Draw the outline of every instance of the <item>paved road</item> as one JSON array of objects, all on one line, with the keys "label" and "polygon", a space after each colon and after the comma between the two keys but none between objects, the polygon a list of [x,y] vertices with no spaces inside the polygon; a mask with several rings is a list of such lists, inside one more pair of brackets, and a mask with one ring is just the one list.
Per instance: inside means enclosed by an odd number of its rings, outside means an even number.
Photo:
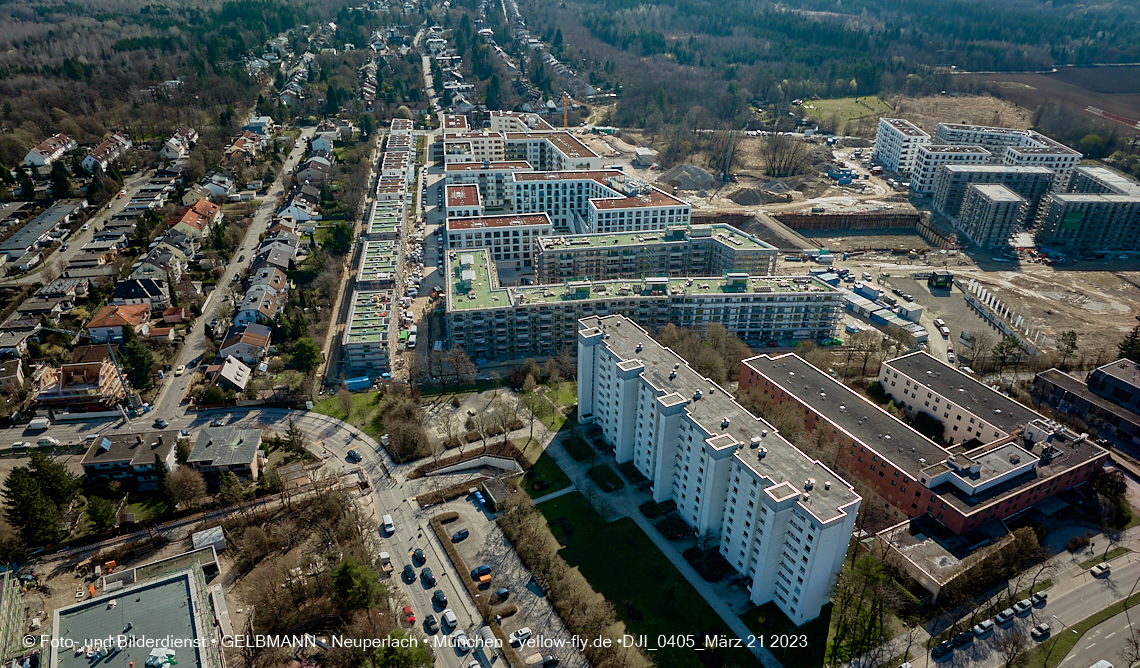
[{"label": "paved road", "polygon": [[[295,147],[283,165],[265,200],[255,213],[239,248],[234,257],[245,255],[247,260],[242,263],[233,262],[227,266],[215,289],[208,298],[202,313],[188,333],[176,359],[171,364],[173,369],[186,364],[205,353],[205,325],[225,309],[227,298],[241,298],[241,282],[234,282],[233,278],[245,272],[261,235],[266,229],[278,206],[277,192],[282,190],[285,179],[304,155],[307,141],[315,132],[315,128],[305,128],[295,143]],[[187,373],[182,376],[168,375],[152,404],[155,417],[166,417],[175,414],[193,380],[194,373]]]}]

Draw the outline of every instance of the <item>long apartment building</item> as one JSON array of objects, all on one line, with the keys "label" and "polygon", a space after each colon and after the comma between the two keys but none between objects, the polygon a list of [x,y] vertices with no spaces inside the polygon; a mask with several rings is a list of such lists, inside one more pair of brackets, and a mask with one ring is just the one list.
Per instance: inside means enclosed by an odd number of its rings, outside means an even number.
[{"label": "long apartment building", "polygon": [[911,174],[911,192],[926,194],[934,192],[936,179],[943,165],[982,165],[991,163],[992,153],[981,146],[948,145],[940,144],[925,144],[918,146],[915,166]]},{"label": "long apartment building", "polygon": [[537,241],[549,237],[553,232],[553,227],[547,214],[525,214],[521,215],[483,216],[462,218],[449,216],[446,221],[447,249],[475,249],[486,248],[495,262],[519,269],[532,266]]},{"label": "long apartment building", "polygon": [[945,215],[952,217],[958,216],[969,185],[974,184],[997,184],[1005,186],[1027,200],[1026,220],[1032,220],[1053,182],[1053,172],[1045,167],[1034,166],[980,165],[945,165],[940,168],[933,196],[933,207]]},{"label": "long apartment building", "polygon": [[909,176],[915,168],[919,147],[931,143],[931,136],[909,121],[904,119],[880,118],[873,151],[875,160],[891,171]]},{"label": "long apartment building", "polygon": [[749,578],[749,600],[758,605],[772,601],[797,625],[815,618],[828,599],[844,559],[861,500],[849,484],[821,462],[814,460],[787,442],[772,426],[743,409],[728,392],[694,370],[679,355],[657,343],[643,327],[621,315],[583,317],[577,324],[579,421],[601,426],[603,440],[614,446],[618,463],[631,462],[651,481],[655,501],[674,500],[682,519],[703,535],[720,535],[719,551],[739,573]]},{"label": "long apartment building", "polygon": [[778,404],[791,404],[804,412],[806,429],[821,438],[839,471],[862,480],[893,506],[911,518],[926,515],[960,536],[990,521],[1009,518],[1052,496],[1089,480],[1104,464],[1108,453],[1084,437],[1061,427],[921,351],[885,363],[878,379],[885,390],[905,406],[909,416],[923,411],[944,422],[946,447],[935,443],[819,369],[793,354],[770,357],[764,354],[741,362],[740,390],[760,393]]},{"label": "long apartment building", "polygon": [[1037,237],[1043,243],[1059,245],[1078,250],[1131,251],[1140,250],[1140,183],[1124,175],[1104,167],[1079,167],[1074,170],[1067,192],[1051,194],[1042,202]]},{"label": "long apartment building", "polygon": [[590,170],[586,171],[522,172],[513,174],[516,213],[547,213],[556,229],[564,233],[579,234],[648,231],[662,229],[670,225],[684,225],[690,222],[691,205],[640,180],[627,176],[616,170]]},{"label": "long apartment building", "polygon": [[543,236],[535,239],[535,269],[539,283],[548,284],[580,279],[631,279],[649,276],[716,276],[728,273],[745,272],[752,276],[774,275],[778,249],[730,225],[715,224],[711,225],[671,225],[660,231],[577,235],[571,236]]},{"label": "long apartment building", "polygon": [[987,148],[995,156],[991,162],[1015,166],[1036,166],[1048,168],[1056,175],[1053,188],[1063,188],[1068,181],[1070,172],[1079,164],[1082,154],[1036,131],[1000,127],[939,123],[936,128],[933,144],[971,145]]},{"label": "long apartment building", "polygon": [[[445,164],[480,163],[484,162],[523,161],[540,171],[551,171],[601,169],[603,159],[570,132],[556,130],[532,130],[528,128],[519,131],[490,129],[457,131],[445,130],[442,137],[442,157]],[[498,127],[523,127],[512,120],[501,118],[494,124]]]},{"label": "long apartment building", "polygon": [[501,161],[497,162],[486,161],[475,163],[452,163],[445,165],[445,185],[473,185],[478,187],[484,207],[493,210],[514,210],[514,182],[513,173],[533,171],[530,165],[524,161]]},{"label": "long apartment building", "polygon": [[471,359],[516,359],[556,355],[565,350],[574,351],[575,321],[589,315],[622,314],[655,331],[670,323],[681,327],[698,328],[718,323],[747,342],[757,345],[776,339],[819,339],[834,336],[843,305],[841,291],[813,277],[762,277],[743,273],[705,278],[650,277],[630,280],[569,281],[559,284],[513,287],[501,287],[487,248],[471,252],[450,250],[445,272],[446,322],[450,346],[462,348]]},{"label": "long apartment building", "polygon": [[393,292],[389,290],[359,290],[353,292],[352,303],[342,339],[341,358],[345,377],[353,377],[366,375],[372,377],[388,372],[390,368],[390,339],[396,306],[393,302]]},{"label": "long apartment building", "polygon": [[969,184],[956,225],[960,231],[974,243],[983,247],[996,248],[1006,248],[1011,235],[1023,228],[1028,204],[1024,198],[1002,185],[994,184]]}]

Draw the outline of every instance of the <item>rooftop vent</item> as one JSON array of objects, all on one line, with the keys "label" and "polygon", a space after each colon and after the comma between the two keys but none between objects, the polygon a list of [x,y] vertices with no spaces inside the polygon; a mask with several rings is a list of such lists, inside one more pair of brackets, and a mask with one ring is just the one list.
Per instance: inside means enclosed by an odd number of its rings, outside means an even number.
[{"label": "rooftop vent", "polygon": [[672,371],[669,376],[669,379],[672,380],[676,378],[676,371]]},{"label": "rooftop vent", "polygon": [[1011,454],[1009,458],[1011,463],[1014,464],[1018,464],[1020,461],[1020,457],[1019,455],[1015,453],[1016,454]]},{"label": "rooftop vent", "polygon": [[760,447],[757,454],[758,458],[759,459],[763,459],[766,455],[768,451],[769,450],[765,447]]},{"label": "rooftop vent", "polygon": [[755,436],[750,439],[750,447],[753,449],[759,448],[761,440],[760,437]]},{"label": "rooftop vent", "polygon": [[730,425],[730,420],[727,416],[722,419],[722,429],[726,428]]},{"label": "rooftop vent", "polygon": [[638,343],[635,349],[635,352],[641,352],[643,348],[643,345],[640,343]]},{"label": "rooftop vent", "polygon": [[803,501],[806,503],[810,501],[810,493],[806,492],[804,492],[802,496]]},{"label": "rooftop vent", "polygon": [[768,433],[768,430],[766,429],[762,429],[761,435],[763,436],[761,437],[766,437]]},{"label": "rooftop vent", "polygon": [[696,400],[700,400],[702,396],[701,390],[697,390],[694,394],[693,396],[693,400],[696,401]]},{"label": "rooftop vent", "polygon": [[825,481],[824,486],[825,490],[830,490],[831,486],[832,483],[829,481]]},{"label": "rooftop vent", "polygon": [[680,365],[679,363],[675,363],[674,368],[673,366],[674,370],[675,370],[679,369]]},{"label": "rooftop vent", "polygon": [[814,478],[809,478],[805,481],[804,486],[805,490],[812,490],[816,482]]}]

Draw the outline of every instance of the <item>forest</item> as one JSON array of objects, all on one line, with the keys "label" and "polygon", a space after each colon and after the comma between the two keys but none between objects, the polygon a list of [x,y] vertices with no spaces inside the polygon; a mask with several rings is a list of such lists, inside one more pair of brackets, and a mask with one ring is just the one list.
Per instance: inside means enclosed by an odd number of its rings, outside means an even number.
[{"label": "forest", "polygon": [[1062,2],[1027,0],[999,3],[923,0],[794,0],[778,3],[729,0],[714,5],[703,0],[570,0],[556,4],[525,0],[520,4],[533,32],[549,37],[557,31],[565,43],[565,58],[586,73],[614,78],[622,90],[613,123],[650,129],[683,124],[685,115],[697,107],[714,122],[743,126],[756,119],[755,109],[782,107],[794,99],[882,93],[931,94],[953,87],[948,71],[1046,71],[1065,64],[1119,63],[1140,61],[1139,10],[1132,4],[1111,3],[1091,7]]}]

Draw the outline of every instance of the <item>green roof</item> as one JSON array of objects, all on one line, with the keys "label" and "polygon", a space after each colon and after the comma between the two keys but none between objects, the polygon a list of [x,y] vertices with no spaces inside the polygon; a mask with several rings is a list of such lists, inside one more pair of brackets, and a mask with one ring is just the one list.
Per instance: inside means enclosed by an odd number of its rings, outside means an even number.
[{"label": "green roof", "polygon": [[392,292],[384,289],[379,291],[358,291],[353,293],[353,303],[345,332],[344,343],[379,343],[387,340],[392,314]]}]

